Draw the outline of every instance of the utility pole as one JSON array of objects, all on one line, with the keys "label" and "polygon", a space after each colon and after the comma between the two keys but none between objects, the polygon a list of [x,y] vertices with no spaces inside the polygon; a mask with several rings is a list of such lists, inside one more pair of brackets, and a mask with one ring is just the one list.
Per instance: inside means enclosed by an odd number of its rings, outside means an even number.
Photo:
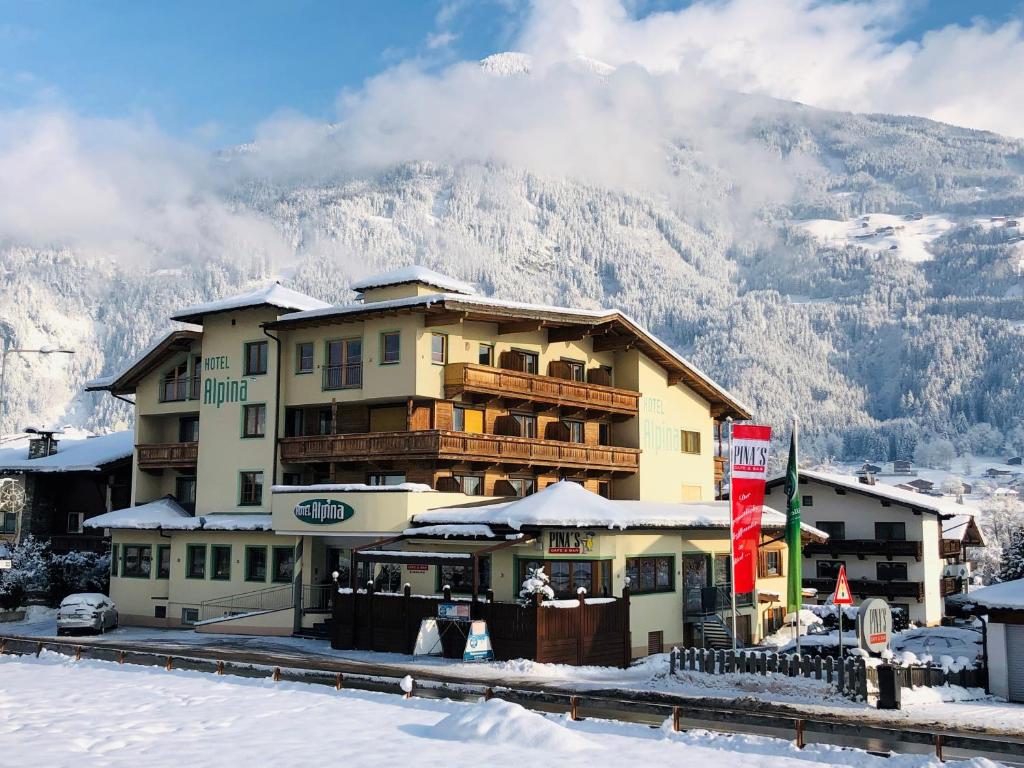
[{"label": "utility pole", "polygon": [[73,355],[74,350],[45,346],[35,349],[12,347],[5,340],[0,360],[0,437],[3,437],[7,402],[5,388],[6,382],[7,360],[9,354],[38,354],[42,355],[61,354]]}]

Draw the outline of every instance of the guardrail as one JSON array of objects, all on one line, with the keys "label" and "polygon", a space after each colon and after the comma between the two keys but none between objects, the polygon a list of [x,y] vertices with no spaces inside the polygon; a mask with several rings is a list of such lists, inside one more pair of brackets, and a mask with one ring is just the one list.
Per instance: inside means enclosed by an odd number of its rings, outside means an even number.
[{"label": "guardrail", "polygon": [[[589,711],[602,718],[631,722],[670,723],[676,732],[695,727],[727,733],[758,733],[791,740],[800,748],[812,743],[831,744],[870,750],[916,752],[932,749],[938,758],[993,756],[1007,763],[1021,765],[1020,757],[1024,752],[1024,738],[1003,733],[986,736],[951,729],[892,727],[869,724],[855,712],[850,716],[817,714],[813,716],[790,705],[747,701],[724,702],[704,697],[686,697],[654,692],[620,691],[593,691],[583,694],[546,689],[492,687],[473,680],[438,680],[430,670],[423,670],[413,686],[411,696],[472,702],[485,698],[499,698],[545,713],[561,707],[578,721]],[[79,660],[86,658],[128,664],[198,671],[216,674],[294,682],[397,694],[408,668],[387,669],[383,675],[366,671],[373,665],[345,660],[311,660],[305,668],[290,667],[295,657],[267,657],[264,667],[250,656],[237,662],[227,659],[225,652],[196,648],[183,655],[178,647],[166,651],[98,642],[52,642],[28,638],[0,637],[0,654],[37,656],[47,649]],[[346,667],[363,668],[357,673]]]}]

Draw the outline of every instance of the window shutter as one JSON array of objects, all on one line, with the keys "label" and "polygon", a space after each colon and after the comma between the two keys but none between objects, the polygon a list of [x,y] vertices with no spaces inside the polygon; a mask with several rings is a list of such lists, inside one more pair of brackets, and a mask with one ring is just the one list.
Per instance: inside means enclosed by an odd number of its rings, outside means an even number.
[{"label": "window shutter", "polygon": [[452,476],[438,477],[435,483],[435,487],[436,491],[454,493],[461,491],[458,481]]},{"label": "window shutter", "polygon": [[483,433],[483,410],[465,409],[464,414],[465,432],[477,434]]},{"label": "window shutter", "polygon": [[502,415],[495,418],[495,433],[504,436],[520,436],[520,430],[518,422],[510,415]]},{"label": "window shutter", "polygon": [[545,438],[549,440],[563,441],[566,442],[570,440],[570,432],[569,427],[563,422],[559,421],[555,421],[548,424],[545,431]]},{"label": "window shutter", "polygon": [[601,368],[592,368],[587,371],[587,380],[589,383],[603,386],[610,386],[612,385],[610,372]]},{"label": "window shutter", "polygon": [[767,559],[766,552],[760,551],[758,554],[758,558],[757,569],[759,578],[765,578],[767,575]]},{"label": "window shutter", "polygon": [[518,351],[514,350],[509,350],[502,353],[500,357],[501,361],[500,367],[504,369],[509,370],[524,372],[526,368],[525,355]]},{"label": "window shutter", "polygon": [[551,360],[548,365],[548,375],[550,376],[568,380],[572,378],[571,367],[565,361],[559,360]]}]

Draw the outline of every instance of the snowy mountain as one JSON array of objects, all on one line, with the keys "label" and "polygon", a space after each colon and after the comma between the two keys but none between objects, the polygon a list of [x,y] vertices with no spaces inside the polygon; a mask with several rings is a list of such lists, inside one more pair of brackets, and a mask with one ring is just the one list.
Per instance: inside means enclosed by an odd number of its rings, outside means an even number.
[{"label": "snowy mountain", "polygon": [[[151,268],[69,247],[33,248],[9,240],[0,249],[0,336],[21,344],[56,343],[78,350],[71,359],[11,358],[8,429],[42,421],[109,429],[127,425],[128,409],[111,398],[79,394],[83,380],[115,370],[165,328],[173,309],[243,290],[272,278],[329,302],[348,301],[350,282],[370,272],[417,262],[476,283],[484,294],[575,306],[616,306],[636,317],[759,410],[759,416],[780,427],[798,411],[806,428],[805,452],[856,459],[911,456],[918,441],[945,437],[966,450],[992,452],[971,441],[1008,442],[1007,451],[1024,452],[1024,404],[1018,394],[1024,379],[1024,242],[1016,222],[1024,220],[1024,142],[913,118],[837,113],[750,97],[740,103],[753,116],[745,125],[742,146],[777,159],[788,175],[770,180],[746,168],[733,145],[717,157],[682,135],[662,153],[676,185],[668,192],[646,192],[485,160],[397,163],[382,171],[286,175],[254,173],[260,142],[224,153],[224,202],[266,228],[280,243],[259,251],[226,246],[216,255],[193,259],[154,250]],[[483,63],[497,77],[528,77],[530,60],[507,53]],[[577,65],[603,78],[598,62]]]}]

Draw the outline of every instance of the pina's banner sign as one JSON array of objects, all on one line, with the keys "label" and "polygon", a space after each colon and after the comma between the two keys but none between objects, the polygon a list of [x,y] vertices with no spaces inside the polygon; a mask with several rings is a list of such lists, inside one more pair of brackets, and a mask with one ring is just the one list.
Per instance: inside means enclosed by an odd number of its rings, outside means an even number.
[{"label": "pina's banner sign", "polygon": [[886,601],[876,598],[872,598],[862,602],[858,609],[857,626],[857,634],[860,647],[866,651],[878,653],[888,648],[892,632],[892,613],[890,607]]},{"label": "pina's banner sign", "polygon": [[731,484],[730,488],[733,578],[736,594],[752,592],[755,588],[756,568],[771,430],[768,426],[739,424],[732,427],[731,442]]},{"label": "pina's banner sign", "polygon": [[353,516],[354,510],[351,506],[340,501],[328,499],[310,499],[298,503],[293,509],[295,517],[303,522],[315,525],[325,525],[343,522]]}]

